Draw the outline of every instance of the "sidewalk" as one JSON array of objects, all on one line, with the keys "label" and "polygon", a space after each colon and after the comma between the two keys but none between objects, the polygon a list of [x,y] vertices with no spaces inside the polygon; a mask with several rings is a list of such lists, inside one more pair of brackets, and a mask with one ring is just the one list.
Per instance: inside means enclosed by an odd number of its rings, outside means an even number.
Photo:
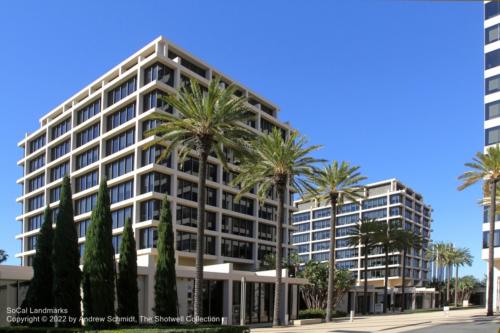
[{"label": "sidewalk", "polygon": [[[387,332],[391,333],[402,332],[407,332],[424,328],[431,328],[438,325],[455,324],[465,324],[486,323],[495,327],[500,328],[499,317],[485,317],[485,309],[475,309],[466,309],[450,311],[447,317],[443,311],[405,314],[364,316],[356,317],[352,323],[345,319],[338,319],[331,323],[326,323],[302,326],[292,326],[276,328],[256,328],[251,330],[252,333],[265,333],[306,332],[310,333],[357,332]],[[435,331],[440,332],[440,328]],[[483,332],[489,332],[489,329]]]}]

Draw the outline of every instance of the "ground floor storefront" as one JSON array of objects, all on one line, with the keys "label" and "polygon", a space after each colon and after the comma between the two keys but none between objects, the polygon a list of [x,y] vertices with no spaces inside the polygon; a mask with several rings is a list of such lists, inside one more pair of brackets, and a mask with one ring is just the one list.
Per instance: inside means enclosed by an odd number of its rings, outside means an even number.
[{"label": "ground floor storefront", "polygon": [[[203,303],[203,317],[209,318],[211,324],[223,324],[244,325],[270,323],[273,319],[275,283],[275,271],[259,271],[255,272],[235,270],[232,263],[204,266]],[[0,270],[0,326],[7,325],[7,308],[15,308],[21,306],[27,290],[27,283],[33,275],[31,267],[9,266],[1,265]],[[143,322],[155,321],[154,307],[155,258],[151,256],[140,256],[138,261],[139,313]],[[193,319],[194,287],[195,268],[190,266],[176,266],[179,321],[190,323]],[[305,283],[305,279],[290,278],[287,271],[283,269],[282,276],[280,317],[282,324],[297,318],[299,305],[299,285]]]},{"label": "ground floor storefront", "polygon": [[[422,309],[431,309],[437,306],[436,300],[437,294],[434,288],[429,288],[407,287],[403,296],[401,288],[394,287],[388,289],[387,295],[388,311],[393,312],[399,312],[403,309],[411,310]],[[349,290],[335,310],[348,313],[352,310],[356,313],[365,313],[365,301],[364,290],[362,286],[358,286]],[[379,313],[383,312],[384,300],[384,293],[383,288],[369,286],[367,294],[368,313]]]}]

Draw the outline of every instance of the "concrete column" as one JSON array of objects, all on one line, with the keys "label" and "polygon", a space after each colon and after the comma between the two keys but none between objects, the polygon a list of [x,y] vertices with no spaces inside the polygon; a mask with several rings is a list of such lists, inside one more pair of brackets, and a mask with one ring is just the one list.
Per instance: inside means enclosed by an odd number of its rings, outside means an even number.
[{"label": "concrete column", "polygon": [[412,310],[415,310],[416,308],[416,295],[415,291],[412,295],[412,307],[411,305]]},{"label": "concrete column", "polygon": [[232,325],[232,311],[233,289],[233,280],[229,279],[230,280],[224,281],[223,288],[223,316],[227,318],[227,321],[228,325]]},{"label": "concrete column", "polygon": [[246,307],[246,281],[245,277],[242,277],[241,280],[241,288],[240,311],[240,325],[244,326],[245,325]]}]

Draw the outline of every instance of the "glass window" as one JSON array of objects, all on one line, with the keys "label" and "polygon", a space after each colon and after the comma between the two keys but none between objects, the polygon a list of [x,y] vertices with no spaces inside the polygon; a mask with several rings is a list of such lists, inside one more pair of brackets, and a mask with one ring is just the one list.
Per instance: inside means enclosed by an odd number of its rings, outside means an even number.
[{"label": "glass window", "polygon": [[50,169],[50,180],[51,182],[61,178],[65,176],[67,174],[69,174],[69,162],[65,162],[67,163],[60,164]]},{"label": "glass window", "polygon": [[132,128],[113,137],[106,142],[106,155],[110,155],[119,151],[129,146],[134,144],[135,128]]},{"label": "glass window", "polygon": [[121,176],[127,173],[132,171],[134,168],[133,163],[134,165],[134,154],[131,154],[126,156],[112,162],[106,165],[105,169],[106,171],[106,176],[108,180],[111,179]]},{"label": "glass window", "polygon": [[150,227],[146,228],[140,229],[139,234],[139,247],[140,249],[151,248],[156,248],[157,242],[157,231],[156,227]]},{"label": "glass window", "polygon": [[[178,251],[195,252],[196,250],[196,234],[187,232],[177,231],[176,236],[176,247]],[[215,255],[215,237],[211,236],[205,235],[205,243],[204,250],[205,254],[210,254]]]},{"label": "glass window", "polygon": [[62,135],[71,129],[71,118],[68,118],[54,126],[51,131],[52,137],[51,135],[52,140]]},{"label": "glass window", "polygon": [[79,147],[99,137],[100,133],[100,123],[97,123],[93,125],[84,129],[76,134],[76,146]]},{"label": "glass window", "polygon": [[156,172],[152,172],[141,176],[141,194],[151,192],[166,193],[170,194],[170,175],[166,175],[162,173]]},{"label": "glass window", "polygon": [[145,78],[144,76],[145,85],[152,81],[157,80],[162,82],[173,87],[174,83],[174,71],[165,65],[160,63],[157,63],[145,69],[144,72]]},{"label": "glass window", "polygon": [[498,143],[500,143],[500,126],[495,127],[486,129],[485,134],[485,145],[490,145]]},{"label": "glass window", "polygon": [[97,194],[93,194],[82,198],[75,201],[75,215],[83,214],[92,211],[92,210],[95,206],[97,197]]},{"label": "glass window", "polygon": [[45,146],[45,134],[43,134],[34,139],[29,142],[29,153],[32,153],[37,150]]},{"label": "glass window", "polygon": [[117,111],[113,113],[107,117],[107,130],[109,131],[121,125],[134,118],[135,116],[135,102],[134,102]]},{"label": "glass window", "polygon": [[172,166],[171,165],[171,157],[170,155],[167,157],[160,160],[160,156],[161,156],[165,149],[166,148],[160,145],[156,145],[151,147],[150,147],[142,151],[142,166],[155,163],[161,165],[168,167]]},{"label": "glass window", "polygon": [[87,219],[75,223],[77,223],[77,233],[79,238],[81,237],[85,237],[89,226],[90,226],[91,219]]},{"label": "glass window", "polygon": [[485,105],[485,120],[493,119],[499,117],[500,117],[500,101],[495,101]]},{"label": "glass window", "polygon": [[113,229],[118,228],[120,228],[124,226],[126,221],[128,218],[132,218],[132,206],[127,206],[129,207],[122,208],[111,212],[112,218],[112,227]]},{"label": "glass window", "polygon": [[232,239],[222,238],[221,245],[221,254],[222,256],[238,258],[248,259],[252,259],[253,255],[252,256],[253,248],[253,243],[237,240]]},{"label": "glass window", "polygon": [[489,44],[499,40],[500,38],[500,25],[496,24],[498,25],[495,25],[486,29],[485,32],[485,44]]},{"label": "glass window", "polygon": [[500,49],[499,49],[492,51],[485,54],[485,65],[486,69],[490,69],[500,65]]},{"label": "glass window", "polygon": [[41,173],[43,174],[37,176],[33,178],[28,181],[28,192],[31,192],[44,186],[45,182],[45,173]]},{"label": "glass window", "polygon": [[485,82],[486,86],[485,88],[486,94],[490,94],[495,92],[500,91],[500,75],[497,75],[486,79]]},{"label": "glass window", "polygon": [[80,124],[96,115],[100,112],[100,98],[81,109],[77,111],[77,124]]},{"label": "glass window", "polygon": [[485,4],[485,19],[489,19],[500,14],[500,4],[499,2],[495,0],[496,1],[490,1],[490,2]]},{"label": "glass window", "polygon": [[91,164],[94,163],[99,160],[99,146],[96,146],[76,156],[76,170],[78,170]]},{"label": "glass window", "polygon": [[75,179],[75,193],[86,190],[98,185],[98,171],[96,170],[81,176]]},{"label": "glass window", "polygon": [[107,101],[107,105],[108,107],[119,101],[132,93],[136,90],[136,78],[135,76],[118,86],[108,92],[107,97],[108,97]]},{"label": "glass window", "polygon": [[41,155],[29,161],[29,172],[32,172],[44,166],[45,164],[45,155]]},{"label": "glass window", "polygon": [[236,195],[225,191],[223,191],[222,206],[225,209],[231,210],[237,212],[248,215],[253,215],[254,207],[254,202],[251,198],[242,197],[238,200],[235,200]]},{"label": "glass window", "polygon": [[109,192],[111,204],[112,204],[129,199],[133,196],[133,180],[127,182],[119,184],[109,188]]},{"label": "glass window", "polygon": [[276,226],[271,225],[263,223],[259,223],[258,228],[258,238],[264,240],[275,242],[276,240]]},{"label": "glass window", "polygon": [[[197,227],[197,208],[185,206],[183,205],[177,204],[176,213],[176,223],[179,225],[183,225],[193,227]],[[206,217],[205,222],[205,229],[212,230],[216,230],[216,213],[205,210]]]},{"label": "glass window", "polygon": [[63,156],[68,153],[69,153],[70,149],[70,140],[67,140],[63,142],[52,148],[51,149],[51,160],[53,161]]},{"label": "glass window", "polygon": [[300,222],[305,221],[311,220],[310,219],[310,213],[308,212],[304,212],[306,213],[301,213],[293,214],[292,217],[292,223]]},{"label": "glass window", "polygon": [[254,222],[250,220],[243,219],[223,214],[222,217],[222,232],[231,234],[236,235],[248,237],[253,237],[253,228]]},{"label": "glass window", "polygon": [[149,220],[159,220],[161,204],[161,202],[162,201],[153,199],[154,200],[150,200],[146,201],[140,203],[140,222],[146,221]]},{"label": "glass window", "polygon": [[163,100],[163,97],[167,95],[166,93],[162,91],[157,89],[152,91],[148,93],[143,96],[143,112],[145,112],[153,108],[157,108],[162,111],[168,112],[169,113],[173,113],[173,108]]}]

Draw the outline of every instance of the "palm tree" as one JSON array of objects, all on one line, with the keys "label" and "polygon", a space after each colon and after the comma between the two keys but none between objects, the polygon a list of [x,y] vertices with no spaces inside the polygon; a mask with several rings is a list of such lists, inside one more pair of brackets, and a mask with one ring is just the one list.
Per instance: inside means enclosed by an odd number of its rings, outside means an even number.
[{"label": "palm tree", "polygon": [[473,257],[470,252],[469,248],[453,248],[450,257],[452,266],[455,266],[455,273],[454,300],[455,306],[458,306],[458,287],[459,279],[458,277],[459,267],[464,265],[471,266],[473,261]]},{"label": "palm tree", "polygon": [[395,235],[396,241],[395,248],[402,252],[403,267],[402,268],[402,304],[401,311],[404,311],[406,304],[405,285],[406,287],[406,275],[407,253],[408,249],[414,248],[419,249],[422,247],[423,243],[421,237],[407,230],[403,230],[399,229]]},{"label": "palm tree", "polygon": [[377,223],[375,219],[362,219],[357,225],[352,228],[351,237],[348,241],[349,246],[355,247],[359,247],[361,251],[360,244],[364,252],[364,284],[363,307],[363,315],[369,312],[368,303],[368,256],[373,247],[377,244],[377,240],[375,238],[375,234],[378,228]]},{"label": "palm tree", "polygon": [[275,127],[270,134],[260,136],[251,143],[251,153],[242,156],[241,163],[238,167],[239,174],[231,183],[240,187],[240,191],[237,197],[257,186],[257,195],[260,202],[264,201],[270,190],[276,189],[278,198],[277,231],[276,229],[277,246],[275,263],[276,271],[275,296],[273,318],[273,325],[277,326],[282,322],[278,315],[281,303],[280,293],[282,274],[283,255],[282,250],[282,227],[286,223],[284,207],[288,186],[298,192],[303,193],[305,189],[310,187],[304,176],[310,176],[314,170],[313,164],[321,161],[307,155],[316,150],[321,146],[312,146],[306,147],[307,140],[294,131],[284,139],[280,130]]},{"label": "palm tree", "polygon": [[389,252],[392,252],[398,249],[398,236],[401,230],[398,230],[399,225],[389,221],[388,223],[384,222],[377,222],[376,224],[377,226],[374,235],[376,242],[380,244],[384,250],[385,259],[384,260],[385,265],[384,280],[384,313],[386,313],[388,304],[387,299],[387,289],[389,285]]},{"label": "palm tree", "polygon": [[178,94],[163,97],[164,102],[176,109],[178,116],[164,112],[155,113],[149,118],[158,122],[158,126],[145,134],[148,135],[155,135],[155,139],[145,147],[147,148],[159,143],[166,147],[158,159],[166,159],[172,152],[177,151],[179,162],[182,163],[188,155],[194,151],[199,156],[198,195],[198,205],[197,214],[198,218],[197,229],[196,268],[194,291],[194,318],[202,317],[202,291],[205,219],[207,162],[210,153],[214,153],[221,162],[226,166],[226,158],[223,152],[223,148],[238,152],[245,146],[242,142],[252,137],[252,132],[242,123],[250,118],[244,97],[235,97],[236,86],[230,85],[227,89],[222,88],[218,79],[214,79],[210,83],[205,93],[196,80],[191,80],[189,85],[183,86]]},{"label": "palm tree", "polygon": [[488,273],[487,296],[487,316],[493,316],[493,295],[494,273],[494,240],[495,220],[497,208],[496,202],[497,184],[500,179],[500,146],[496,145],[488,148],[486,154],[478,152],[471,162],[465,164],[470,170],[459,176],[459,180],[464,181],[458,188],[460,191],[468,187],[481,181],[485,181],[485,186],[489,191],[490,198],[489,203],[489,226],[488,249]]},{"label": "palm tree", "polygon": [[334,292],[335,260],[335,252],[336,222],[337,206],[344,203],[345,201],[356,202],[363,197],[362,187],[358,184],[367,178],[359,172],[360,166],[352,166],[347,162],[343,161],[339,163],[338,161],[333,161],[330,165],[325,165],[323,169],[317,171],[309,178],[314,187],[306,196],[306,199],[312,199],[329,202],[331,206],[330,219],[330,246],[329,267],[328,288],[326,318],[326,322],[331,322]]},{"label": "palm tree", "polygon": [[0,249],[0,263],[1,263],[7,260],[8,256],[8,254],[2,249]]},{"label": "palm tree", "polygon": [[[428,250],[426,255],[429,260],[434,260],[439,270],[440,269],[447,269],[446,296],[446,306],[449,302],[449,297],[450,281],[449,276],[450,278],[449,264],[450,260],[449,259],[450,249],[452,249],[452,245],[448,243],[440,242],[436,242]],[[441,304],[443,303],[441,298]]]}]

